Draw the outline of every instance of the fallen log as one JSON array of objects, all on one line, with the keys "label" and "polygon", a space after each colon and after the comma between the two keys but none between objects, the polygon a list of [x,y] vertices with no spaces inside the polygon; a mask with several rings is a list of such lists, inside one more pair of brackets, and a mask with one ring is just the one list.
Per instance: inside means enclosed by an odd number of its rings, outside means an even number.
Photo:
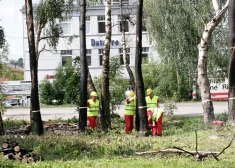
[{"label": "fallen log", "polygon": [[14,154],[13,153],[9,153],[5,155],[4,154],[4,159],[8,159],[13,160],[14,158]]},{"label": "fallen log", "polygon": [[[181,150],[172,148],[167,148],[169,149],[166,149],[155,151],[137,152],[134,153],[137,155],[141,155],[152,154],[167,153],[171,153],[182,154],[187,152]],[[204,155],[206,156],[219,154],[221,152],[217,152],[201,151],[190,151],[188,152],[192,153],[196,155],[198,153],[202,154],[200,155]]]},{"label": "fallen log", "polygon": [[190,155],[195,158],[196,161],[201,161],[205,160],[206,157],[211,157],[219,161],[218,157],[227,149],[231,146],[232,143],[235,138],[235,134],[234,136],[228,145],[220,152],[203,151],[198,151],[197,145],[197,132],[195,129],[196,139],[196,151],[190,151],[183,149],[179,147],[175,147],[167,149],[155,151],[140,152],[136,152],[137,155],[151,154],[166,153],[177,153],[179,154],[186,153]]},{"label": "fallen log", "polygon": [[14,148],[15,152],[19,152],[21,150],[20,146],[15,146]]},{"label": "fallen log", "polygon": [[15,152],[14,151],[14,149],[12,148],[7,148],[5,149],[0,149],[0,152],[3,152],[4,154],[5,155],[11,153]]},{"label": "fallen log", "polygon": [[7,143],[3,143],[2,148],[4,149],[9,147],[9,144]]}]

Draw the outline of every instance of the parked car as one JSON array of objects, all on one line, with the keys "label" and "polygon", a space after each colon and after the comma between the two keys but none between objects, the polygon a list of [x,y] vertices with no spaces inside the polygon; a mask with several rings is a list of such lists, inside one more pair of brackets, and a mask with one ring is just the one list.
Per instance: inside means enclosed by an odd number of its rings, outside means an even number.
[{"label": "parked car", "polygon": [[15,106],[20,105],[20,99],[18,98],[12,98],[14,99],[9,99],[3,102],[3,104],[7,107],[11,106]]}]

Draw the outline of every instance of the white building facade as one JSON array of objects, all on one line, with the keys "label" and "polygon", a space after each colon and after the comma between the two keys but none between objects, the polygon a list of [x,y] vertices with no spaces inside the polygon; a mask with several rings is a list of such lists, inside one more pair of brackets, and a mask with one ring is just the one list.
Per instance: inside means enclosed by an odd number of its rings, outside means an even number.
[{"label": "white building facade", "polygon": [[[46,50],[42,51],[40,55],[38,65],[38,76],[39,82],[45,78],[53,78],[55,73],[55,69],[60,65],[64,66],[67,59],[76,57],[80,55],[79,27],[79,12],[74,11],[67,21],[62,22],[61,26],[63,30],[63,36],[66,38],[60,38],[59,43],[56,50],[49,48],[45,41],[40,41],[40,46],[46,45]],[[89,67],[90,72],[92,77],[101,75],[102,71],[102,55],[104,46],[105,32],[105,11],[104,4],[96,5],[97,6],[88,7],[86,14],[86,38],[87,56],[87,60]],[[126,40],[127,54],[129,57],[129,63],[132,68],[135,64],[135,46],[136,32],[135,19],[136,9],[137,5],[135,0],[126,0],[123,8],[123,12],[127,19],[125,22],[125,28]],[[122,57],[122,36],[120,23],[121,17],[121,13],[120,9],[119,0],[113,0],[112,3],[111,16],[112,14],[112,32],[111,43],[110,56],[120,56],[120,64],[123,64]],[[25,10],[26,9],[22,8],[23,20],[24,50],[24,80],[31,81],[30,71],[29,52],[27,34],[26,19],[25,14]],[[157,58],[157,53],[151,45],[150,46],[148,35],[145,28],[143,31],[143,39],[142,37],[143,49],[142,56],[150,60],[150,57]],[[68,38],[74,36],[76,36],[70,44]],[[127,77],[126,69],[123,75]]]}]

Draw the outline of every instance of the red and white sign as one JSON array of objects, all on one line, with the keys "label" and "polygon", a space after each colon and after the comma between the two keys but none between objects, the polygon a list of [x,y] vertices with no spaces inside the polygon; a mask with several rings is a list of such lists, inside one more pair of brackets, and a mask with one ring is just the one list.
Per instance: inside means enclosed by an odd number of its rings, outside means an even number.
[{"label": "red and white sign", "polygon": [[54,79],[56,77],[53,75],[48,75],[47,73],[46,78],[47,79]]},{"label": "red and white sign", "polygon": [[[210,85],[211,99],[214,100],[228,100],[228,79],[226,78],[223,82],[219,83],[218,83],[213,79],[209,79]],[[193,99],[196,99],[196,93],[194,89],[192,96],[193,96]]]}]

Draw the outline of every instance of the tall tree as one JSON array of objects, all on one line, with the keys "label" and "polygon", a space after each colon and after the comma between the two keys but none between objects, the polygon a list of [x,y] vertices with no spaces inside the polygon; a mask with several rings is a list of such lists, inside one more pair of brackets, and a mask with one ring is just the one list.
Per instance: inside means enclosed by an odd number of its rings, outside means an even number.
[{"label": "tall tree", "polygon": [[[5,134],[3,122],[2,117],[2,115],[6,110],[3,103],[2,103],[5,99],[6,101],[6,96],[3,94],[1,86],[0,87],[0,136]],[[0,50],[0,77],[3,77],[5,73],[4,72],[6,69],[4,62],[7,60],[8,49],[8,45],[5,45],[2,50],[1,52]]]},{"label": "tall tree", "polygon": [[2,26],[0,26],[0,48],[3,48],[5,42],[5,38],[4,31]]},{"label": "tall tree", "polygon": [[147,116],[146,112],[147,110],[145,98],[144,84],[143,79],[141,67],[142,61],[142,25],[143,7],[143,0],[138,0],[137,4],[136,21],[136,46],[135,61],[135,65],[136,83],[136,88],[138,108],[140,121],[140,132],[144,134],[146,134],[149,130]]},{"label": "tall tree", "polygon": [[[156,89],[154,90],[160,90],[161,96],[172,97],[174,96],[176,100],[185,100],[188,96],[189,91],[193,89],[193,86],[197,86],[196,82],[197,76],[197,63],[198,59],[197,54],[198,50],[195,46],[199,43],[202,30],[202,23],[200,19],[200,15],[204,16],[204,20],[210,20],[214,12],[210,12],[212,7],[212,2],[205,5],[205,1],[171,0],[147,0],[145,4],[145,12],[147,15],[147,26],[149,34],[149,39],[151,40],[152,44],[158,51],[160,61],[157,60],[160,64],[162,70],[166,68],[170,70],[163,71],[163,76],[157,72],[155,80],[151,87]],[[227,63],[226,52],[227,42],[225,38],[216,38],[227,35],[227,29],[224,25],[226,24],[226,20],[223,20],[224,23],[217,26],[213,33],[214,35],[211,40],[208,55],[208,73],[212,78],[221,79],[218,77],[225,77],[226,75],[223,70],[218,76],[218,69],[223,69],[227,68]],[[169,84],[169,81],[175,80],[168,93],[161,92],[162,89],[169,89],[169,87],[165,87]],[[200,13],[195,10],[195,8],[200,9]],[[151,86],[145,84],[145,88]],[[152,69],[151,73],[155,73]],[[169,76],[168,80],[165,79]],[[146,82],[146,77],[144,81]],[[220,2],[224,2],[224,0]]]},{"label": "tall tree", "polygon": [[198,58],[198,83],[201,95],[204,117],[204,124],[210,124],[214,119],[215,118],[213,104],[211,99],[210,88],[209,78],[207,72],[207,62],[208,50],[212,34],[212,33],[218,24],[220,23],[224,16],[227,10],[228,6],[228,0],[224,7],[220,10],[220,8],[217,0],[212,0],[213,6],[216,14],[210,22],[206,23],[205,22],[203,18],[202,19],[204,28],[198,48],[199,53]]},{"label": "tall tree", "polygon": [[23,58],[19,58],[17,62],[20,67],[24,67],[24,65]]},{"label": "tall tree", "polygon": [[228,86],[229,84],[228,93],[228,119],[230,124],[234,125],[235,123],[235,1],[230,0],[229,2],[228,11],[228,26],[229,30],[228,37],[228,51],[229,49],[228,56],[229,63],[228,68]]},{"label": "tall tree", "polygon": [[[130,82],[130,87],[132,91],[136,92],[135,81],[133,73],[129,65],[131,63],[127,61],[130,60],[129,55],[127,55],[126,39],[126,35],[125,30],[126,22],[128,19],[128,15],[124,13],[123,7],[124,8],[123,0],[120,0],[120,4],[121,18],[121,25],[122,41],[123,58],[123,61],[129,76]],[[139,131],[139,116],[138,109],[136,109],[135,126],[136,130]]]},{"label": "tall tree", "polygon": [[124,14],[123,7],[124,9],[123,4],[123,0],[120,0],[120,4],[121,16],[121,23],[120,27],[121,25],[122,41],[123,57],[124,66],[125,64],[126,68],[126,69],[128,73],[130,80],[131,89],[134,91],[135,91],[135,82],[133,73],[129,65],[131,63],[129,62],[127,61],[131,58],[127,58],[130,56],[128,55],[127,54],[126,39],[126,35],[125,31],[126,29],[125,25],[126,27],[126,22],[128,18],[128,15],[126,14]]},{"label": "tall tree", "polygon": [[86,54],[86,0],[81,0],[80,3],[80,53],[81,69],[80,73],[81,75],[80,94],[79,116],[79,128],[83,131],[85,131],[85,128],[87,124],[87,87],[88,67],[87,63]]},{"label": "tall tree", "polygon": [[103,131],[107,131],[107,129],[111,127],[111,118],[109,104],[110,100],[109,87],[109,64],[110,52],[111,34],[111,27],[112,29],[111,20],[111,0],[105,0],[105,41],[103,53],[103,63],[102,78],[102,82],[101,101],[102,106],[101,115],[101,127]]},{"label": "tall tree", "polygon": [[[60,26],[57,22],[57,20],[61,21],[63,20],[62,13],[66,11],[66,9],[70,8],[71,6],[72,0],[67,1],[68,5],[66,7],[64,0],[40,0],[40,2],[36,10],[35,27],[36,27],[35,31],[34,31],[33,18],[33,11],[29,11],[32,13],[32,19],[30,15],[29,20],[30,19],[30,28],[27,24],[28,30],[32,31],[32,37],[27,36],[31,41],[29,42],[33,44],[34,50],[30,55],[31,60],[30,58],[30,67],[35,69],[31,69],[31,75],[32,85],[36,85],[34,87],[38,86],[38,62],[40,54],[46,47],[46,46],[45,42],[41,47],[39,43],[43,40],[47,40],[49,47],[51,47],[56,48],[56,47],[58,43],[59,37],[62,33],[61,27]],[[31,105],[33,100],[34,103],[36,103],[34,108],[33,109],[39,109],[37,110],[33,110],[34,111],[40,111],[39,106],[37,102],[40,98],[36,98],[34,101],[32,97],[31,98]],[[33,98],[38,97],[38,88],[33,88],[33,89],[35,93],[33,93]],[[33,118],[32,108],[30,111],[30,120],[32,124],[33,122]],[[42,37],[41,36],[43,30],[46,26],[47,24],[47,28],[45,31],[46,36]],[[32,54],[36,53],[35,58],[34,57],[33,59],[34,55],[31,55]],[[32,5],[32,0],[28,2]],[[27,7],[26,10],[26,16],[28,15],[27,12]],[[35,38],[34,32],[37,33]],[[27,20],[26,20],[28,24],[29,21]],[[32,7],[29,9],[32,10]],[[30,44],[29,47],[31,47]],[[35,66],[37,67],[32,67]]]},{"label": "tall tree", "polygon": [[0,108],[0,136],[5,135],[4,127],[2,117],[2,115],[6,110],[2,102],[2,101],[6,99],[4,94],[3,94],[1,86],[0,87],[0,103],[1,101]]},{"label": "tall tree", "polygon": [[[44,51],[47,46],[56,49],[57,45],[59,42],[59,38],[63,37],[63,31],[61,27],[60,22],[61,22],[67,19],[67,15],[71,13],[74,6],[73,5],[73,0],[66,0],[68,1],[60,0],[40,0],[40,2],[37,7],[35,20],[36,34],[36,41],[35,39],[36,47],[37,65],[38,67],[38,60],[41,52]],[[45,39],[47,43],[40,44],[41,41],[45,41]],[[42,38],[42,32],[44,32],[44,36]]]},{"label": "tall tree", "polygon": [[37,60],[37,56],[35,48],[34,28],[33,13],[32,0],[25,0],[26,12],[26,18],[27,32],[28,38],[29,54],[30,62],[31,82],[31,91],[30,100],[31,98],[30,105],[30,112],[31,124],[34,129],[35,127],[35,130],[37,135],[42,135],[43,133],[43,126],[41,117],[39,101],[38,86],[38,73]]},{"label": "tall tree", "polygon": [[[192,88],[194,79],[196,78],[196,60],[197,62],[196,54],[197,50],[195,46],[198,42],[199,38],[199,34],[197,28],[195,26],[196,20],[192,20],[194,19],[191,13],[193,9],[191,4],[186,0],[177,0],[173,1],[169,0],[147,0],[145,7],[145,11],[148,17],[147,19],[148,21],[147,25],[150,39],[152,43],[156,48],[159,54],[161,61],[157,60],[164,66],[174,69],[174,78],[176,87],[172,92],[180,95],[180,99],[184,99],[187,94],[188,90]],[[153,88],[161,86],[165,82],[169,82],[164,79],[159,81],[160,82],[151,83],[152,87]],[[163,76],[171,76],[172,72],[170,71],[165,71]],[[153,69],[150,73],[154,73]],[[151,87],[149,86],[145,85],[145,87]],[[159,76],[155,77],[159,79]]]}]

